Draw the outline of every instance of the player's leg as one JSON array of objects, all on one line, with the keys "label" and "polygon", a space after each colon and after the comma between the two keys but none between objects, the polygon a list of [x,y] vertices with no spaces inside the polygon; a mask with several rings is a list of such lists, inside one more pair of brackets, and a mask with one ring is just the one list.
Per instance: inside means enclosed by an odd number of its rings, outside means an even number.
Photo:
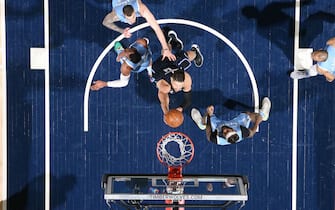
[{"label": "player's leg", "polygon": [[182,41],[178,36],[176,32],[172,30],[169,30],[168,33],[168,44],[170,44],[173,50],[183,50],[184,46]]},{"label": "player's leg", "polygon": [[193,44],[191,48],[191,50],[187,51],[187,54],[190,61],[193,61],[196,67],[201,67],[203,65],[203,61],[204,59],[202,54],[200,50],[200,48],[197,44]]},{"label": "player's leg", "polygon": [[206,129],[206,125],[203,121],[203,117],[201,115],[200,111],[198,109],[194,108],[191,111],[191,116],[193,120],[201,130],[205,130]]}]

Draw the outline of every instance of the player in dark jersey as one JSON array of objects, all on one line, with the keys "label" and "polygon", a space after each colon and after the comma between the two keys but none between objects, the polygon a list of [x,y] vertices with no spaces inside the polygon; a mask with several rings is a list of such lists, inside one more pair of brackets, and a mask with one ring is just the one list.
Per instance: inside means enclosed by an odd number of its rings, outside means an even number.
[{"label": "player in dark jersey", "polygon": [[152,67],[153,71],[152,78],[155,82],[158,89],[158,96],[161,106],[163,113],[166,114],[169,110],[169,94],[176,93],[182,91],[184,92],[184,101],[176,109],[182,112],[186,108],[191,104],[192,79],[189,73],[185,71],[190,68],[192,60],[197,67],[201,67],[203,63],[203,57],[198,46],[199,45],[193,45],[189,51],[184,51],[182,41],[178,37],[175,31],[170,30],[168,33],[168,41],[169,45],[175,53],[176,57],[176,61],[171,61],[165,58],[163,61],[161,56],[153,63]]}]

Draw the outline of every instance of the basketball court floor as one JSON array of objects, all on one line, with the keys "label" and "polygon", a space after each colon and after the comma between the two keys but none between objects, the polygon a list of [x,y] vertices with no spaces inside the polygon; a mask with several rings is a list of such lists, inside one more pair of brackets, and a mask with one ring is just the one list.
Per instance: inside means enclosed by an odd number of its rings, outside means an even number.
[{"label": "basketball court floor", "polygon": [[[165,125],[157,96],[157,90],[144,73],[132,75],[128,86],[124,88],[105,88],[97,92],[88,91],[92,80],[113,80],[119,78],[119,63],[115,62],[116,55],[110,44],[120,35],[106,28],[101,24],[104,17],[111,9],[111,2],[107,0],[66,1],[17,0],[3,2],[5,13],[5,22],[2,33],[2,67],[2,88],[2,100],[8,101],[0,107],[6,109],[7,121],[1,123],[8,128],[2,130],[2,189],[1,208],[12,210],[45,210],[109,209],[104,200],[100,182],[103,174],[158,174],[167,173],[167,168],[160,163],[156,155],[156,145],[160,138],[169,132],[183,132],[193,140],[195,153],[192,162],[183,169],[183,174],[200,174],[204,175],[233,174],[247,175],[250,185],[248,201],[243,209],[250,210],[298,210],[334,209],[335,191],[335,99],[334,84],[326,82],[322,76],[296,81],[290,79],[288,72],[294,68],[298,48],[323,48],[327,40],[335,35],[334,1],[306,1],[297,5],[295,1],[253,0],[236,1],[192,0],[167,1],[161,0],[143,0],[163,26],[167,26],[175,30],[183,41],[186,50],[194,43],[199,45],[204,56],[204,64],[200,69],[193,66],[188,70],[193,80],[193,97],[192,106],[204,111],[208,105],[214,105],[216,113],[226,119],[232,118],[244,110],[256,111],[262,98],[266,96],[273,102],[269,120],[261,124],[258,133],[251,139],[247,139],[235,145],[219,146],[208,142],[203,131],[199,130],[190,117],[190,110],[185,110],[183,126],[174,129]],[[161,49],[159,42],[151,29],[143,26],[133,33],[131,39],[121,39],[122,44],[126,46],[139,37],[149,37],[154,59],[158,57]],[[179,105],[182,95],[171,96],[171,108]],[[136,25],[144,23],[144,19],[138,19]]]}]

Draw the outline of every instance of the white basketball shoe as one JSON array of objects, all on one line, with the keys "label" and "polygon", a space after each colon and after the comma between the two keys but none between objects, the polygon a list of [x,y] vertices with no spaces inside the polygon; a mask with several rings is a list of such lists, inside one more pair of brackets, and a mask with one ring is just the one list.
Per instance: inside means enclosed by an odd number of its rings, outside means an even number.
[{"label": "white basketball shoe", "polygon": [[194,108],[191,111],[191,116],[193,120],[201,130],[205,130],[206,128],[206,124],[205,126],[202,122],[202,117],[200,111]]},{"label": "white basketball shoe", "polygon": [[262,101],[262,106],[260,110],[260,113],[264,114],[262,115],[263,119],[261,120],[266,121],[268,120],[271,107],[271,102],[269,98],[267,97],[265,97]]}]

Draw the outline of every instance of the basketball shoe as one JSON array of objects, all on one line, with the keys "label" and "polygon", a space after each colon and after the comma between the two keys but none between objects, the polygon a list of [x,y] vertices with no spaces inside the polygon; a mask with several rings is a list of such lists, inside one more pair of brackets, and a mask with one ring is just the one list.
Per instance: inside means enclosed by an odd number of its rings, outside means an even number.
[{"label": "basketball shoe", "polygon": [[197,44],[193,44],[191,48],[191,50],[195,52],[196,54],[196,56],[194,60],[194,63],[196,67],[201,67],[203,64],[203,59],[204,59],[199,47]]},{"label": "basketball shoe", "polygon": [[302,79],[310,77],[310,76],[307,70],[294,70],[294,71],[290,73],[290,77],[293,79]]},{"label": "basketball shoe", "polygon": [[168,39],[168,44],[170,44],[172,48],[172,49],[176,49],[183,50],[184,46],[183,43],[178,37],[176,32],[172,30],[171,29],[168,33],[169,41]]},{"label": "basketball shoe", "polygon": [[149,41],[150,42],[148,38],[147,37],[143,37],[143,38],[146,42],[148,46],[149,45]]},{"label": "basketball shoe", "polygon": [[202,117],[200,111],[197,109],[193,108],[191,111],[191,116],[193,120],[201,130],[205,130],[206,128],[206,124],[205,126],[202,122]]},{"label": "basketball shoe", "polygon": [[265,97],[262,101],[262,108],[260,109],[260,113],[262,117],[263,122],[264,121],[267,121],[268,120],[271,107],[271,102],[269,98],[267,97]]},{"label": "basketball shoe", "polygon": [[114,51],[118,54],[125,49],[123,47],[122,45],[118,40],[114,45]]}]

